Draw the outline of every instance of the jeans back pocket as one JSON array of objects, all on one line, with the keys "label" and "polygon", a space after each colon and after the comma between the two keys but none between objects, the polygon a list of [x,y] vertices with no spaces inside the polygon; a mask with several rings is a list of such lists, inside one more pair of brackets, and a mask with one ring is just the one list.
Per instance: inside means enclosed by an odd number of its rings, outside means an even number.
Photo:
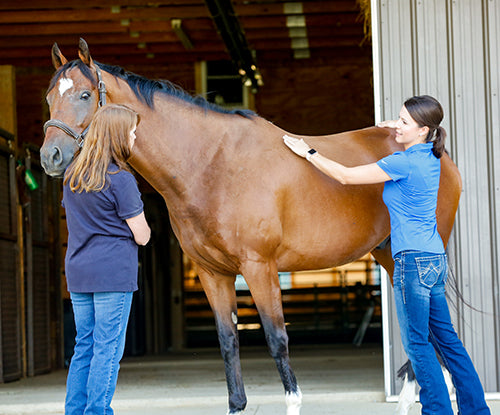
[{"label": "jeans back pocket", "polygon": [[428,288],[432,288],[438,281],[443,272],[444,262],[444,255],[434,255],[430,256],[419,257],[415,258],[420,283]]}]

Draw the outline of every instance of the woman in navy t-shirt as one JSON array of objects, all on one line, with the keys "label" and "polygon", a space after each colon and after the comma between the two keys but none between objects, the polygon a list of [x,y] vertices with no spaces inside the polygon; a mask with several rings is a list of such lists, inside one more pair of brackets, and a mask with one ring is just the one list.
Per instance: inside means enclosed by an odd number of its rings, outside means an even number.
[{"label": "woman in navy t-shirt", "polygon": [[447,276],[447,260],[442,240],[437,230],[436,215],[437,198],[440,176],[440,158],[444,151],[445,131],[440,125],[444,112],[438,101],[429,96],[417,96],[407,100],[400,111],[399,120],[385,122],[378,126],[396,127],[396,141],[404,146],[405,151],[397,152],[371,164],[348,168],[319,154],[302,140],[287,136],[283,137],[285,144],[299,156],[304,157],[322,172],[344,184],[369,184],[385,182],[383,199],[389,211],[391,227],[391,247],[395,264],[394,275],[394,290],[397,312],[403,345],[415,371],[416,378],[421,388],[420,397],[423,415],[452,415],[453,411],[446,384],[435,351],[440,354],[444,364],[451,374],[457,393],[457,400],[460,415],[488,415],[490,411],[485,402],[483,389],[472,362],[452,325],[445,294],[445,284]]},{"label": "woman in navy t-shirt", "polygon": [[65,173],[62,203],[66,210],[68,233],[68,244],[65,261],[65,272],[72,303],[76,328],[76,343],[68,374],[65,410],[65,415],[88,414],[113,414],[110,404],[116,387],[119,365],[124,349],[126,331],[133,293],[137,288],[138,256],[138,245],[145,245],[150,239],[150,229],[145,219],[141,197],[136,181],[126,164],[135,140],[135,132],[139,119],[138,114],[123,105],[108,104],[98,109],[93,118],[81,150]]}]

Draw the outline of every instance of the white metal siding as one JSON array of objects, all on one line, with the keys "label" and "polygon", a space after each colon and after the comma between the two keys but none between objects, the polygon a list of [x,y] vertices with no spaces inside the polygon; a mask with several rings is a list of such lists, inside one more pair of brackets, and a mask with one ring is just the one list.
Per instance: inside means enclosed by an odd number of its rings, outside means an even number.
[{"label": "white metal siding", "polygon": [[[452,298],[452,313],[459,334],[474,362],[487,392],[500,392],[500,259],[500,108],[500,0],[372,0],[375,65],[374,71],[377,115],[380,119],[395,119],[405,99],[414,95],[427,94],[435,96],[443,105],[445,112],[444,126],[448,133],[447,146],[462,175],[463,189],[452,242],[451,264],[455,271],[459,288],[466,302],[482,312],[477,311],[462,302]],[[406,359],[401,345],[391,290],[387,290],[387,303],[391,316],[387,324],[390,349],[386,363],[389,367],[390,381],[386,382],[388,395],[396,395],[401,385],[395,378],[395,372]]]}]

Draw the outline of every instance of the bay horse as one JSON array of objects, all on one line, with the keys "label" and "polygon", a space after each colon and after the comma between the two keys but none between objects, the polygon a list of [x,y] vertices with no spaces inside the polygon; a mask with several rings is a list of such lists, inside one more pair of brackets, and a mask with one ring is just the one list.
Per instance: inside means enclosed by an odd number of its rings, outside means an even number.
[{"label": "bay horse", "polygon": [[[162,195],[166,203],[173,230],[183,250],[198,267],[200,280],[214,314],[221,352],[224,361],[228,393],[229,414],[241,414],[247,403],[242,377],[239,353],[235,275],[242,274],[247,282],[260,316],[270,354],[275,360],[284,388],[288,415],[299,415],[302,396],[289,360],[288,340],[282,306],[278,272],[319,269],[346,264],[370,252],[392,276],[393,266],[389,244],[381,244],[390,234],[389,216],[382,199],[383,184],[344,186],[326,176],[292,153],[283,143],[283,134],[293,135],[248,110],[227,110],[190,95],[167,81],[150,80],[117,67],[96,62],[92,59],[87,43],[81,38],[77,60],[67,61],[55,43],[52,49],[52,60],[56,70],[49,86],[46,98],[49,105],[51,118],[44,126],[45,137],[41,152],[41,162],[47,175],[61,177],[74,156],[96,109],[107,101],[126,105],[140,114],[141,121],[138,127],[130,165]],[[364,129],[326,136],[305,137],[306,141],[324,155],[349,166],[371,163],[402,148],[395,142],[393,129],[370,127]],[[461,191],[461,179],[457,168],[447,155],[443,155],[437,214],[439,231],[446,245],[450,235]]]}]

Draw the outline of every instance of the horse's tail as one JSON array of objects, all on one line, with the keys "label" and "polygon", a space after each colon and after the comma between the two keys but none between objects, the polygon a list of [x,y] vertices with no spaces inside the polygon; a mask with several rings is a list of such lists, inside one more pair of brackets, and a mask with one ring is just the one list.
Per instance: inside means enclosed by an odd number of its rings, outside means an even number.
[{"label": "horse's tail", "polygon": [[[471,309],[482,314],[486,313],[482,310],[478,309],[471,304],[465,300],[459,288],[458,281],[453,268],[450,260],[448,255],[448,273],[446,287],[446,297],[449,301],[455,311],[458,309],[458,304],[460,303],[464,304]],[[446,251],[447,255],[451,254],[447,246]],[[454,301],[455,298],[457,302]]]},{"label": "horse's tail", "polygon": [[397,377],[401,379],[405,379],[405,376],[408,376],[408,380],[411,381],[415,379],[415,374],[412,366],[410,360],[407,360],[401,367],[398,371],[397,373]]}]

